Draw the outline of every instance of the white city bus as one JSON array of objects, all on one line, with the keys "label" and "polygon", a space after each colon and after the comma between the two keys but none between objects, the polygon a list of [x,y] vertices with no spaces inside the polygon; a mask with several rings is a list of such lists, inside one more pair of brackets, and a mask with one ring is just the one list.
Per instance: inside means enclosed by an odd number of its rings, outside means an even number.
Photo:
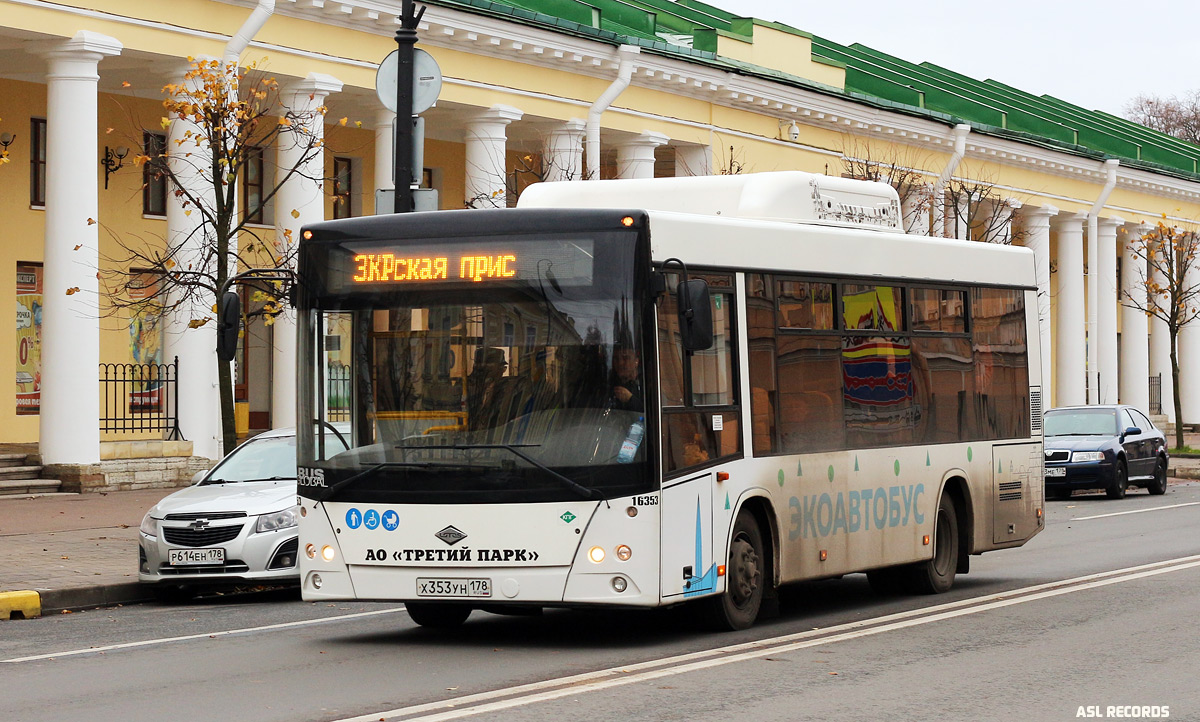
[{"label": "white city bus", "polygon": [[[1026,249],[902,234],[898,196],[886,185],[789,172],[739,176],[540,184],[526,190],[517,209],[452,211],[357,218],[310,225],[301,232],[299,313],[299,418],[351,420],[348,450],[330,440],[328,423],[298,424],[302,591],[306,600],[398,600],[423,626],[457,626],[475,609],[505,612],[552,607],[652,607],[696,600],[720,628],[747,628],[781,584],[866,571],[873,587],[931,593],[946,591],[974,554],[1023,545],[1043,527],[1043,471],[1037,308],[1032,254]],[[327,371],[350,366],[350,389],[333,390]]]}]

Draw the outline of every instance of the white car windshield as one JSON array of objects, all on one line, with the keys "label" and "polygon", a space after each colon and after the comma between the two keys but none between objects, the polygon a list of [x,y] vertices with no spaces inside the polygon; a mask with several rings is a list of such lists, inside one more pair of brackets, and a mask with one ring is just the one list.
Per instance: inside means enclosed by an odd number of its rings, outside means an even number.
[{"label": "white car windshield", "polygon": [[1116,413],[1111,409],[1094,409],[1092,410],[1077,410],[1046,413],[1044,421],[1044,436],[1079,435],[1111,436],[1116,435]]},{"label": "white car windshield", "polygon": [[209,484],[230,483],[273,480],[294,480],[296,476],[296,440],[294,436],[253,439],[239,447],[219,464],[202,483]]}]

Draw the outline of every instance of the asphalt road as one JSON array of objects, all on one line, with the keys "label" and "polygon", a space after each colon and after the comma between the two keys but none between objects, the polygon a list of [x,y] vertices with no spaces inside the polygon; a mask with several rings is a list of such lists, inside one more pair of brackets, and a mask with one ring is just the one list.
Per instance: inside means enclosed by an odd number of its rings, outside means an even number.
[{"label": "asphalt road", "polygon": [[778,616],[742,633],[715,634],[699,631],[685,612],[615,613],[552,612],[536,618],[502,617],[478,612],[454,634],[417,629],[398,604],[306,604],[290,592],[210,599],[188,605],[140,605],[0,624],[0,720],[20,722],[59,720],[362,720],[397,719],[564,720],[1068,720],[1097,718],[1200,720],[1195,670],[1200,668],[1200,532],[1200,483],[1174,486],[1164,498],[1134,491],[1123,501],[1106,501],[1102,495],[1049,503],[1047,529],[1026,547],[972,558],[972,571],[948,594],[935,597],[875,597],[862,574],[790,588]]}]

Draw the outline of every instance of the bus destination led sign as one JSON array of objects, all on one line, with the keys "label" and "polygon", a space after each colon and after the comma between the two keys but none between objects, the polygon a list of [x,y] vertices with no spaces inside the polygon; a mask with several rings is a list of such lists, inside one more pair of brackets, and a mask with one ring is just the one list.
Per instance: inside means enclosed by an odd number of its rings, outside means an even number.
[{"label": "bus destination led sign", "polygon": [[[518,276],[518,258],[516,254],[506,253],[490,255],[460,255],[455,264],[451,264],[448,256],[399,257],[392,253],[360,254],[354,256],[355,270],[352,280],[356,283],[397,283],[402,282],[461,280],[480,282],[490,279],[511,279]],[[458,274],[451,279],[449,273],[454,268]]]}]

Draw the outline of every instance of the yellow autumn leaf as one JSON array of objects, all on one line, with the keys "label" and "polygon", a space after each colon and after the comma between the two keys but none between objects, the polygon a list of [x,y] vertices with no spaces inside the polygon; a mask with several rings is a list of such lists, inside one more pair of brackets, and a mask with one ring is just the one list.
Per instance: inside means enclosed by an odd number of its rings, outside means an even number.
[{"label": "yellow autumn leaf", "polygon": [[362,128],[363,124],[361,120],[357,121],[355,121],[355,126],[358,128]]},{"label": "yellow autumn leaf", "polygon": [[185,216],[190,216],[190,215],[192,211],[189,209],[184,211]]},{"label": "yellow autumn leaf", "polygon": [[218,308],[217,304],[213,304],[212,309],[213,312],[216,313],[218,312]]},{"label": "yellow autumn leaf", "polygon": [[164,267],[169,269],[175,266],[176,262],[171,259],[166,259],[163,263]]},{"label": "yellow autumn leaf", "polygon": [[80,287],[71,287],[73,288],[68,288],[66,291],[66,295],[70,296],[80,291]]},{"label": "yellow autumn leaf", "polygon": [[94,219],[89,217],[87,220],[87,225],[92,226],[90,225],[94,225],[97,223]]},{"label": "yellow autumn leaf", "polygon": [[344,127],[347,123],[348,121],[348,117],[342,117],[339,121],[339,125]]},{"label": "yellow autumn leaf", "polygon": [[131,84],[129,82],[125,81],[122,82],[122,87],[126,88],[131,87]]},{"label": "yellow autumn leaf", "polygon": [[161,117],[160,124],[163,129],[169,129],[171,122],[170,118],[166,117]]},{"label": "yellow autumn leaf", "polygon": [[291,212],[292,217],[295,218],[299,218],[300,214],[300,213],[297,209],[293,209]]},{"label": "yellow autumn leaf", "polygon": [[210,319],[208,318],[201,319],[194,319],[190,320],[188,324],[188,328],[193,329],[202,327],[207,324]]},{"label": "yellow autumn leaf", "polygon": [[74,246],[73,250],[76,251],[83,247],[82,244],[78,244]]}]

